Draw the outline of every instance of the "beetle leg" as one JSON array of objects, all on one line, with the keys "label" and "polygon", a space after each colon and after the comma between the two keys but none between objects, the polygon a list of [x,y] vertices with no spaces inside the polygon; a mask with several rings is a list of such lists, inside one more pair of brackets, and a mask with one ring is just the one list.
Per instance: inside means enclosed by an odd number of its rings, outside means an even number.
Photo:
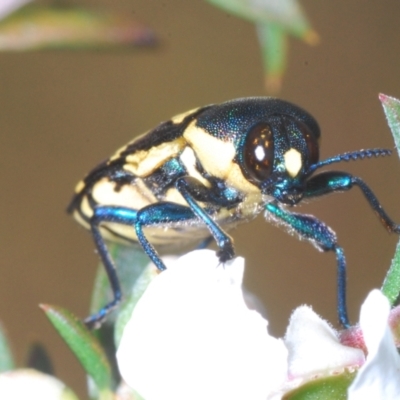
[{"label": "beetle leg", "polygon": [[200,242],[196,248],[198,250],[202,249],[206,249],[212,242],[213,240],[213,236],[210,236]]},{"label": "beetle leg", "polygon": [[137,219],[134,224],[137,237],[139,242],[148,256],[160,271],[165,270],[166,268],[154,247],[147,239],[144,234],[142,228],[154,225],[158,225],[183,222],[194,218],[192,210],[188,207],[173,203],[167,202],[160,202],[145,207],[137,211]]},{"label": "beetle leg", "polygon": [[292,213],[281,208],[274,202],[266,203],[266,209],[278,223],[283,223],[289,230],[293,230],[302,238],[310,241],[319,249],[323,251],[332,251],[336,253],[337,267],[337,306],[339,321],[345,328],[350,326],[347,314],[346,295],[346,262],[343,250],[337,243],[336,235],[327,225],[310,215]]},{"label": "beetle leg", "polygon": [[115,266],[100,231],[100,225],[104,222],[110,222],[133,226],[137,234],[139,242],[146,253],[160,271],[166,268],[153,246],[148,241],[143,234],[142,227],[147,226],[171,222],[179,222],[193,218],[193,212],[187,207],[171,203],[158,203],[146,207],[138,211],[128,208],[112,206],[99,206],[94,209],[94,214],[91,220],[91,229],[96,247],[109,279],[114,296],[113,300],[106,305],[97,313],[89,317],[85,320],[85,324],[90,328],[95,328],[99,327],[105,318],[120,302],[122,297],[120,285]]},{"label": "beetle leg", "polygon": [[[203,221],[210,231],[220,249],[217,254],[221,263],[225,262],[233,258],[235,254],[233,243],[233,239],[226,233],[219,226],[210,216],[197,202],[195,198],[201,201],[211,201],[214,205],[218,201],[208,189],[197,180],[189,177],[182,177],[176,180],[176,188],[185,199],[193,213]],[[228,203],[227,199],[222,196],[220,202]]]},{"label": "beetle leg", "polygon": [[104,206],[95,208],[93,217],[91,219],[91,229],[95,244],[101,260],[105,268],[113,293],[114,298],[97,313],[86,318],[84,322],[90,328],[98,328],[110,312],[120,303],[122,295],[120,285],[115,266],[100,231],[99,227],[102,222],[116,222],[128,224],[132,224],[136,219],[136,210],[125,210],[125,214],[119,207]]},{"label": "beetle leg", "polygon": [[351,189],[354,185],[358,186],[361,190],[369,204],[378,217],[382,224],[387,230],[389,232],[400,233],[400,225],[395,223],[387,214],[383,208],[375,195],[365,182],[361,179],[345,172],[330,171],[318,174],[306,182],[305,197],[309,198],[331,193],[343,191]]}]

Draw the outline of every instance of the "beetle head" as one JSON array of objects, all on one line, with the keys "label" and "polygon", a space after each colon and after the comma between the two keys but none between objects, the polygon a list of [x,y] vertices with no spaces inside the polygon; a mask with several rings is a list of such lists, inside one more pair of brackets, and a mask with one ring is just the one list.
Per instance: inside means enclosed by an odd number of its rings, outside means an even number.
[{"label": "beetle head", "polygon": [[243,138],[240,148],[240,163],[244,176],[255,185],[259,187],[263,195],[271,196],[282,203],[293,205],[302,200],[305,184],[305,180],[309,176],[308,171],[311,166],[319,162],[319,131],[315,132],[312,128],[303,121],[290,115],[282,114],[270,115],[267,120],[258,122],[251,127]]}]

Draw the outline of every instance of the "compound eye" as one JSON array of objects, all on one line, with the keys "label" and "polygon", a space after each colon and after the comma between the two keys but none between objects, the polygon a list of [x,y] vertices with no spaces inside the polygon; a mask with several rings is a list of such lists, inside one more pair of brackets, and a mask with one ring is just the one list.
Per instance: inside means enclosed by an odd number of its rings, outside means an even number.
[{"label": "compound eye", "polygon": [[308,158],[310,165],[317,163],[319,160],[319,144],[317,139],[313,133],[306,124],[300,122],[299,125],[300,130],[305,140],[308,152]]},{"label": "compound eye", "polygon": [[274,148],[273,135],[270,126],[263,122],[255,125],[251,128],[245,140],[243,152],[243,157],[244,167],[247,176],[250,180],[263,181],[271,175],[273,166],[274,156]]}]

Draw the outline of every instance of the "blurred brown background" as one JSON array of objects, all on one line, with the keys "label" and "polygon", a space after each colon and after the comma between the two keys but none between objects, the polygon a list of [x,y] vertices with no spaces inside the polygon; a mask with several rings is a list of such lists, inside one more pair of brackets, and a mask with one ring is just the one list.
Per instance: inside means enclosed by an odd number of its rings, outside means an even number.
[{"label": "blurred brown background", "polygon": [[[131,14],[155,28],[163,43],[158,49],[130,53],[48,52],[25,54],[0,54],[1,215],[0,317],[8,329],[18,361],[22,363],[29,343],[39,339],[46,343],[54,359],[58,375],[73,388],[82,390],[84,383],[83,371],[37,307],[39,302],[63,305],[82,317],[86,315],[97,260],[90,235],[64,213],[76,183],[87,171],[137,134],[176,114],[197,106],[244,96],[264,95],[261,58],[253,25],[222,12],[202,0],[92,0],[75,3],[107,6]],[[321,45],[310,47],[294,39],[290,40],[289,64],[280,97],[297,103],[312,113],[321,124],[323,135],[321,154],[323,158],[345,151],[371,147],[394,147],[378,98],[379,91],[400,98],[399,16],[400,2],[393,0],[380,1],[340,0],[322,2],[302,0],[303,5],[314,27],[321,36]],[[334,254],[323,254],[265,222],[261,216],[257,220],[234,231],[237,254],[247,257],[246,285],[267,304],[271,330],[276,334],[283,334],[291,309],[302,303],[312,304],[316,311],[332,322],[336,323],[335,260]],[[387,234],[356,188],[345,194],[334,195],[301,207],[301,211],[314,214],[330,225],[338,234],[340,244],[344,247],[349,267],[348,292],[351,320],[357,320],[359,306],[370,289],[380,285],[394,252],[396,237]],[[345,169],[363,177],[376,193],[389,214],[399,222],[400,164],[395,153],[391,158],[337,165],[338,169]]]}]

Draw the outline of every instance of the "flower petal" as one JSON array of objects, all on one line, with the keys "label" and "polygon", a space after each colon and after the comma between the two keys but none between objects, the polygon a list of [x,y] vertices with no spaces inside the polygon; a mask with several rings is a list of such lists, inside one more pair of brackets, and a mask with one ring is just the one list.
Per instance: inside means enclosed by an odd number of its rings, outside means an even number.
[{"label": "flower petal", "polygon": [[336,372],[342,371],[345,367],[361,365],[364,361],[364,355],[361,350],[342,345],[339,341],[337,333],[327,322],[322,319],[308,306],[300,306],[292,314],[285,338],[285,343],[289,351],[289,367],[288,371],[289,379],[302,378],[325,374],[329,371]]},{"label": "flower petal", "polygon": [[388,319],[390,311],[389,301],[378,289],[371,291],[361,308],[360,319],[360,324],[368,351],[367,359],[364,365],[360,369],[354,381],[349,389],[349,400],[370,399],[390,400],[400,398],[400,358],[397,352],[388,323]]},{"label": "flower petal", "polygon": [[190,253],[183,257],[153,280],[133,311],[131,319],[125,328],[117,356],[121,373],[126,382],[147,400],[168,399],[180,400],[215,399],[265,399],[269,391],[283,382],[286,374],[286,350],[282,341],[268,335],[267,322],[255,311],[249,310],[243,301],[242,282],[244,262],[240,257],[222,267],[214,252],[207,249]]},{"label": "flower petal", "polygon": [[9,400],[30,399],[53,400],[77,400],[77,396],[60,381],[54,377],[32,369],[19,369],[0,373],[0,398]]}]

